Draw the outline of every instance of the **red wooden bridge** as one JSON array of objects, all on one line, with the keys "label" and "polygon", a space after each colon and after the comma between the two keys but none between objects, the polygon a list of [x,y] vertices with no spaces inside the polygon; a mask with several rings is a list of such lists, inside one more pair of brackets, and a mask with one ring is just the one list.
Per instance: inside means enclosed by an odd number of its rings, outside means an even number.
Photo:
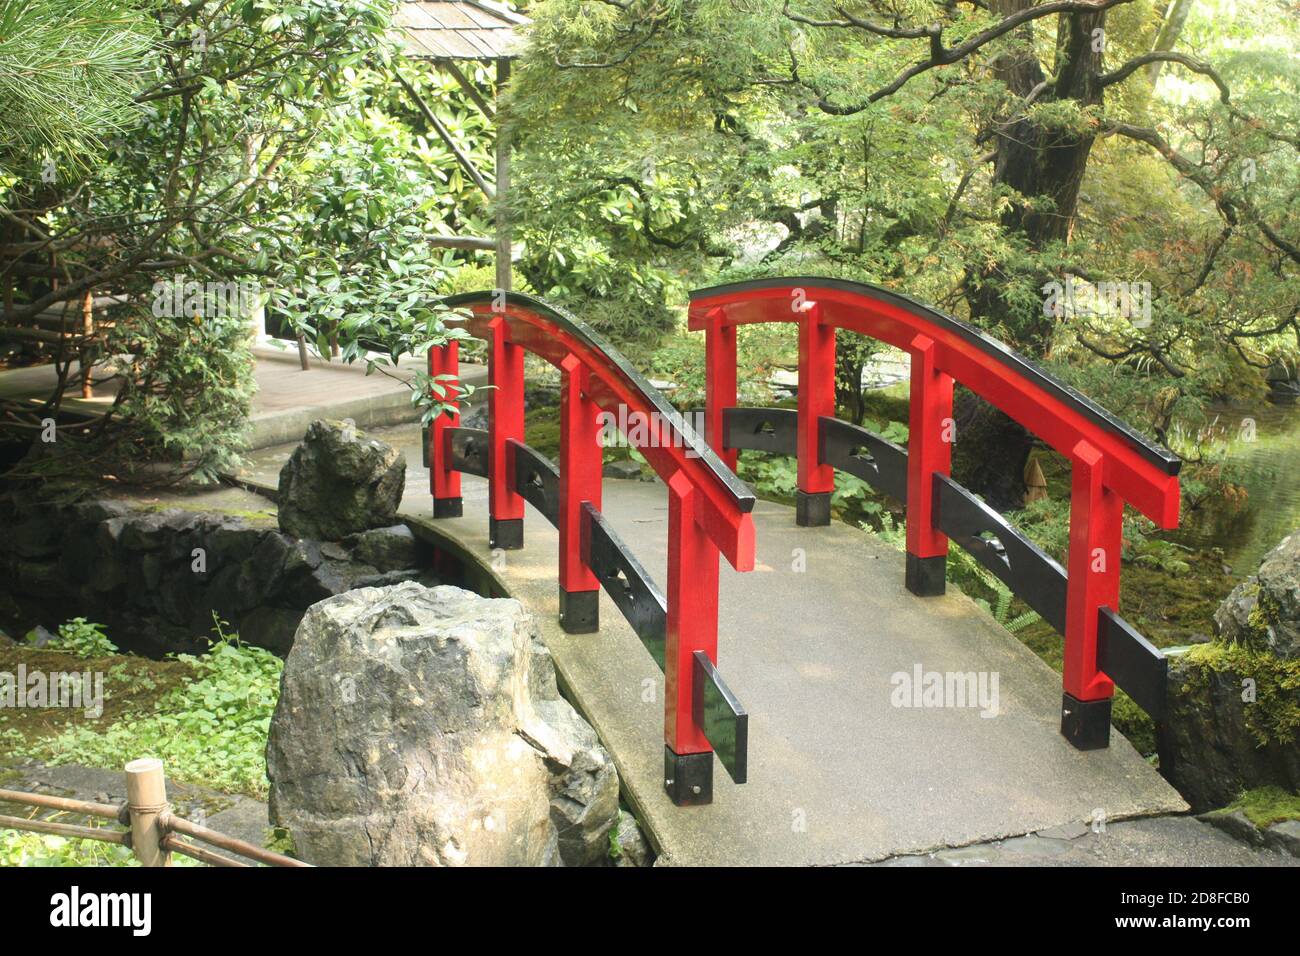
[{"label": "red wooden bridge", "polygon": [[[707,335],[707,401],[703,437],[608,343],[571,314],[523,294],[470,293],[446,300],[490,346],[489,428],[462,428],[457,415],[440,416],[425,433],[437,533],[469,553],[505,555],[501,585],[549,620],[547,637],[563,681],[614,752],[628,792],[669,854],[684,862],[721,862],[738,844],[716,836],[727,829],[763,846],[744,858],[774,862],[841,862],[1025,832],[1103,812],[1112,819],[1183,808],[1177,796],[1110,726],[1111,697],[1116,684],[1157,720],[1164,707],[1166,661],[1119,613],[1121,519],[1125,502],[1165,529],[1178,523],[1178,461],[1015,352],[966,324],[888,290],[833,278],[787,277],[702,289],[691,296],[689,325]],[[950,476],[955,381],[997,406],[1072,463],[1069,565],[1063,568]],[[842,327],[907,350],[913,363],[908,448],[834,417],[835,333]],[[952,543],[964,548],[1063,635],[1065,667],[1056,705],[1050,698],[1051,671],[968,600],[945,593],[945,560]],[[737,406],[736,327],[760,321],[799,326],[798,410]],[[829,520],[834,470],[846,471],[906,503],[906,553],[897,563],[888,548]],[[560,461],[553,464],[528,446],[524,432],[524,352],[539,354],[562,372]],[[982,716],[951,701],[928,712],[898,699],[898,675],[933,667],[952,675],[1001,677],[1001,702]],[[797,509],[759,502],[732,471],[739,450],[749,448],[798,458]],[[601,434],[615,420],[663,482],[602,488]],[[662,764],[648,743],[647,688],[661,714]],[[457,343],[430,352],[431,375],[457,373]],[[806,558],[807,574],[785,572],[795,550]],[[546,520],[525,536],[526,505]],[[826,831],[806,840],[810,813]],[[714,781],[715,754],[731,782]]]}]

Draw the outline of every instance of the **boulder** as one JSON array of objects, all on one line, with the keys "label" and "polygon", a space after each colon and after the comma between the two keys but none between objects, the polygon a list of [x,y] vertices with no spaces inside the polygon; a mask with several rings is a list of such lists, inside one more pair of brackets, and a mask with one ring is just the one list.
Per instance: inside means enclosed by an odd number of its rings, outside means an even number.
[{"label": "boulder", "polygon": [[1287,820],[1276,823],[1265,829],[1263,833],[1265,845],[1294,857],[1300,858],[1300,820]]},{"label": "boulder", "polygon": [[1216,612],[1214,618],[1217,633],[1224,640],[1266,650],[1285,660],[1300,659],[1300,530],[1291,534],[1265,556],[1256,575],[1234,588]]},{"label": "boulder", "polygon": [[1251,725],[1252,709],[1269,704],[1243,698],[1244,681],[1257,679],[1259,674],[1238,672],[1232,668],[1217,668],[1187,655],[1170,655],[1166,719],[1157,728],[1161,772],[1197,812],[1224,806],[1236,799],[1243,790],[1272,784],[1294,790],[1300,787],[1300,746],[1274,741],[1262,745]]},{"label": "boulder", "polygon": [[350,422],[313,421],[301,443],[281,470],[277,503],[280,529],[293,537],[338,540],[355,533],[393,525],[405,484],[405,460],[398,448],[363,435]]},{"label": "boulder", "polygon": [[630,459],[618,459],[604,464],[602,471],[603,477],[628,480],[639,480],[643,474],[639,463]]},{"label": "boulder", "polygon": [[285,665],[281,696],[271,725],[267,751],[272,820],[290,830],[298,850],[306,861],[327,865],[592,865],[607,862],[610,832],[618,817],[618,780],[612,762],[592,730],[558,694],[551,657],[539,639],[536,621],[516,600],[483,598],[450,585],[428,588],[409,582],[383,588],[362,588],[311,606],[299,627]]}]

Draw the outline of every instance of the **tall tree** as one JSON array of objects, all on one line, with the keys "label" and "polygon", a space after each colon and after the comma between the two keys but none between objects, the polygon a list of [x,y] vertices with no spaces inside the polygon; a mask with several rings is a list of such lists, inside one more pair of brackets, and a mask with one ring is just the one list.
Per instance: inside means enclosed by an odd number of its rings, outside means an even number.
[{"label": "tall tree", "polygon": [[[694,181],[695,207],[678,228],[698,263],[721,243],[731,251],[715,265],[752,270],[797,266],[889,282],[952,309],[1076,378],[1089,375],[1078,355],[1118,363],[1123,375],[1110,381],[1108,400],[1170,442],[1173,416],[1196,416],[1196,402],[1242,378],[1222,356],[1249,339],[1254,364],[1286,347],[1284,335],[1295,330],[1297,215],[1276,193],[1295,177],[1296,25],[1282,23],[1283,0],[1265,0],[1239,25],[1218,28],[1226,35],[1263,25],[1293,42],[1266,46],[1252,57],[1223,57],[1240,89],[1235,96],[1226,74],[1203,58],[1156,43],[1163,19],[1147,0],[748,0],[544,0],[533,8],[532,49],[517,82],[517,111],[530,124],[520,165],[543,177],[557,146],[597,175],[653,157],[659,169],[677,169],[676,182]],[[1044,287],[1050,280],[1091,279],[1153,282],[1156,314],[1152,323],[1045,309]],[[1151,100],[1148,66],[1164,63],[1193,95],[1175,106]],[[1223,301],[1214,280],[1270,272],[1273,279]],[[1027,444],[1010,433],[1011,451],[993,456],[1015,484]],[[754,259],[752,235],[772,234],[770,254]],[[1242,170],[1268,166],[1270,178],[1264,189]],[[534,214],[549,225],[561,211],[540,203]],[[1199,266],[1183,279],[1188,257]]]}]

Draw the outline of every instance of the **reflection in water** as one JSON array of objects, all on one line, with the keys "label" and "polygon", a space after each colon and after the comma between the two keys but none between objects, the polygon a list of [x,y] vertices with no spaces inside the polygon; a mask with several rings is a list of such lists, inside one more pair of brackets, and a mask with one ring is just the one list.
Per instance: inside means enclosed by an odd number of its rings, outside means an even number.
[{"label": "reflection in water", "polygon": [[1200,548],[1220,547],[1226,562],[1237,576],[1245,577],[1255,572],[1262,557],[1292,531],[1300,529],[1300,405],[1268,405],[1250,411],[1228,408],[1218,410],[1220,426],[1234,439],[1229,446],[1224,472],[1227,479],[1246,488],[1249,497],[1245,509],[1234,510],[1221,506],[1208,505],[1186,516],[1186,528],[1175,536],[1179,542]]}]

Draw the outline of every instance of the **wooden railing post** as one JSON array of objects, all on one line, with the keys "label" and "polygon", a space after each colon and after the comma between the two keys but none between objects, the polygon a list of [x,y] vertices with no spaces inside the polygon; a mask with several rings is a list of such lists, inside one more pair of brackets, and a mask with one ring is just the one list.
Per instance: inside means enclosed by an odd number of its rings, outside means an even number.
[{"label": "wooden railing post", "polygon": [[170,853],[161,845],[165,834],[160,824],[160,817],[168,808],[163,763],[155,758],[139,758],[125,765],[125,775],[132,850],[143,867],[166,867],[171,865]]},{"label": "wooden railing post", "polygon": [[1074,447],[1072,457],[1072,480],[1063,678],[1062,734],[1081,750],[1108,747],[1114,682],[1097,668],[1099,613],[1102,606],[1118,611],[1122,533],[1123,499],[1104,485],[1104,455],[1089,442],[1081,439]]},{"label": "wooden railing post", "polygon": [[724,409],[737,406],[737,331],[735,326],[725,324],[723,309],[717,308],[710,310],[706,320],[706,404],[705,439],[729,469],[735,470],[738,460],[738,451],[725,447]]},{"label": "wooden railing post", "polygon": [[[429,464],[430,488],[433,499],[433,518],[460,517],[463,513],[460,473],[451,467],[451,451],[446,430],[460,426],[459,408],[455,412],[440,414],[431,421],[428,433],[427,457]],[[428,355],[428,372],[431,377],[443,375],[459,376],[458,343],[453,339],[443,346],[430,348]]]},{"label": "wooden railing post", "polygon": [[835,416],[835,367],[836,333],[834,326],[823,323],[821,307],[817,303],[797,300],[791,306],[803,314],[799,317],[798,424],[796,523],[801,526],[821,526],[830,524],[830,501],[834,486],[834,468],[821,462],[819,452],[820,418]]},{"label": "wooden railing post", "polygon": [[945,592],[948,538],[938,530],[934,510],[934,475],[950,473],[952,445],[956,438],[953,417],[953,378],[937,369],[935,362],[935,344],[928,336],[917,334],[911,342],[911,355],[906,532],[905,587],[917,596],[938,596]]},{"label": "wooden railing post", "polygon": [[490,342],[489,382],[493,386],[489,395],[489,547],[509,550],[523,548],[524,499],[514,490],[514,463],[510,440],[524,442],[524,348],[509,341],[509,328],[503,315],[498,315],[489,322]]},{"label": "wooden railing post", "polygon": [[665,789],[677,806],[711,803],[712,797],[713,752],[702,728],[696,724],[693,711],[696,675],[693,654],[703,650],[716,665],[718,609],[719,549],[698,525],[698,494],[685,474],[679,471],[668,481],[669,503],[667,610],[665,658]]},{"label": "wooden railing post", "polygon": [[603,456],[602,452],[600,410],[587,394],[589,377],[587,370],[575,356],[569,355],[562,363],[559,506],[559,589],[561,626],[567,633],[593,633],[599,628],[599,582],[582,558],[583,502],[589,502],[598,512],[601,506]]}]

